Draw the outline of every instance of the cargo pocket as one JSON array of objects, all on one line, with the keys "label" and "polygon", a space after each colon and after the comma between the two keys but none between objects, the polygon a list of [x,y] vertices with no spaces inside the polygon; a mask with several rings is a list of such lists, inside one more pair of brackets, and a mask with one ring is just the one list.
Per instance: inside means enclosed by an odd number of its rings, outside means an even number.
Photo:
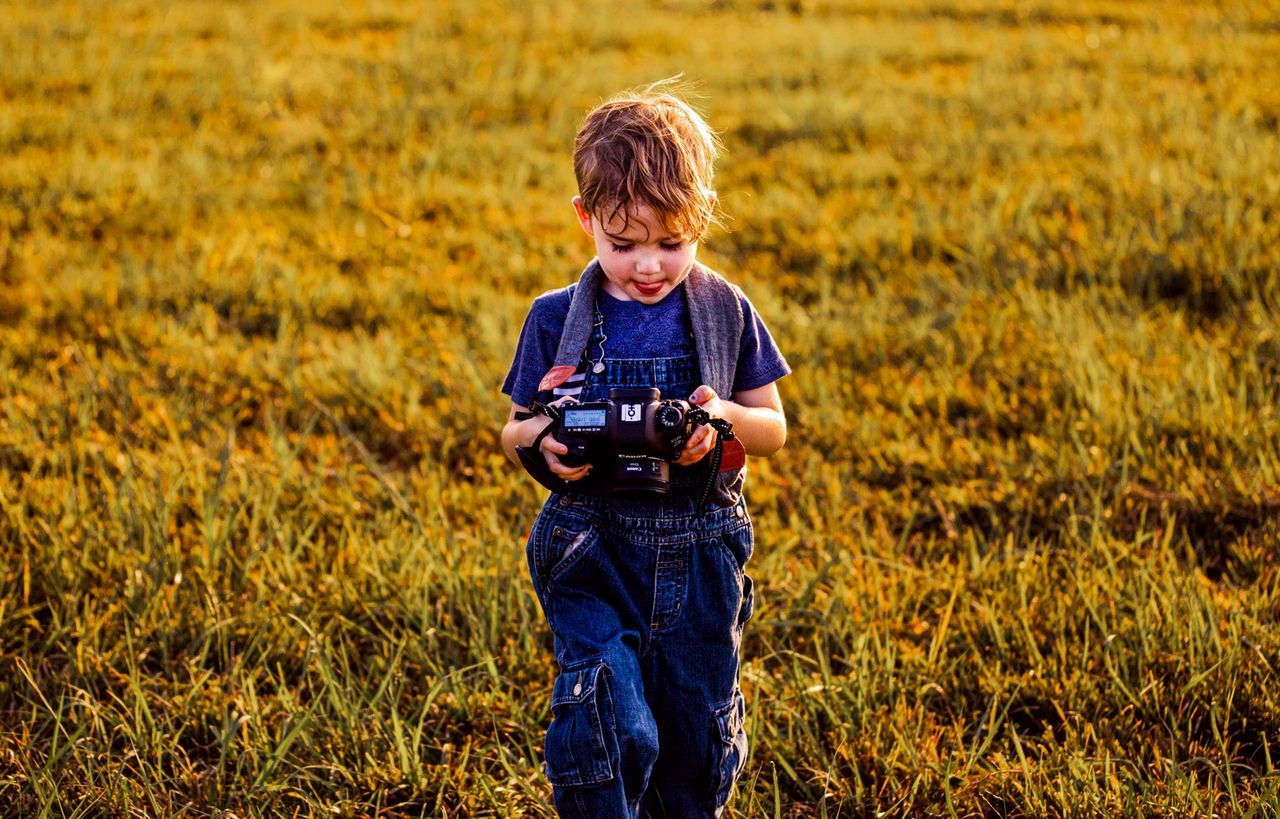
[{"label": "cargo pocket", "polygon": [[716,788],[713,807],[718,811],[727,804],[735,781],[745,766],[747,757],[747,739],[744,726],[745,704],[741,691],[735,688],[734,694],[728,703],[715,709],[714,714],[713,738]]},{"label": "cargo pocket", "polygon": [[544,747],[547,780],[554,786],[571,786],[596,784],[613,778],[609,748],[616,748],[616,731],[612,706],[604,687],[603,661],[595,660],[588,664],[564,669],[554,683],[551,705],[553,720],[547,731]]}]

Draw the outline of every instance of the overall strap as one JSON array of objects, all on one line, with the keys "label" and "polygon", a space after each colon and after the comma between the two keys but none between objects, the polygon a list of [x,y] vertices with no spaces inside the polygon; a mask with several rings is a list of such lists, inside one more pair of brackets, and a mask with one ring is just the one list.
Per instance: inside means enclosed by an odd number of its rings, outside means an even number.
[{"label": "overall strap", "polygon": [[[745,321],[737,288],[715,272],[696,262],[685,281],[685,295],[703,382],[712,387],[722,398],[729,399],[732,394],[741,339]],[[596,294],[605,277],[597,259],[593,260],[584,270],[576,287],[572,288],[571,302],[552,367],[577,367],[587,346],[593,326]]]}]

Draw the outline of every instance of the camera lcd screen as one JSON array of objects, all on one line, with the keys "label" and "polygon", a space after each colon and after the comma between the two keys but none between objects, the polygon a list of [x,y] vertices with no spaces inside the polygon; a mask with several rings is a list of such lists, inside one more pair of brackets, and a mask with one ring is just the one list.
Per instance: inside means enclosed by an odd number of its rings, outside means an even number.
[{"label": "camera lcd screen", "polygon": [[606,409],[594,409],[592,410],[565,410],[563,417],[564,426],[576,428],[595,428],[604,427],[606,423]]}]

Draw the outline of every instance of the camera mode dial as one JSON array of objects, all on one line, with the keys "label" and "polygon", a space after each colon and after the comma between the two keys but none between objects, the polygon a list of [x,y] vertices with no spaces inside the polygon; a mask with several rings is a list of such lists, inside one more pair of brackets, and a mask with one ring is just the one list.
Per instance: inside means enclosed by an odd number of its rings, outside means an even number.
[{"label": "camera mode dial", "polygon": [[656,414],[655,419],[659,425],[668,429],[676,429],[682,425],[684,418],[684,414],[680,408],[672,404],[667,404],[659,409]]}]

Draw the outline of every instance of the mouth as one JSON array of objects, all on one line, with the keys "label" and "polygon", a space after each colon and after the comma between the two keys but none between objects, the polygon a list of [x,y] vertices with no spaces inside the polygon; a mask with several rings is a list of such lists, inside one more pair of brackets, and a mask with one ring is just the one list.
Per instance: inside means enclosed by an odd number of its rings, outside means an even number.
[{"label": "mouth", "polygon": [[658,283],[648,284],[635,284],[637,291],[646,296],[656,295],[663,288],[663,283],[659,282]]}]

